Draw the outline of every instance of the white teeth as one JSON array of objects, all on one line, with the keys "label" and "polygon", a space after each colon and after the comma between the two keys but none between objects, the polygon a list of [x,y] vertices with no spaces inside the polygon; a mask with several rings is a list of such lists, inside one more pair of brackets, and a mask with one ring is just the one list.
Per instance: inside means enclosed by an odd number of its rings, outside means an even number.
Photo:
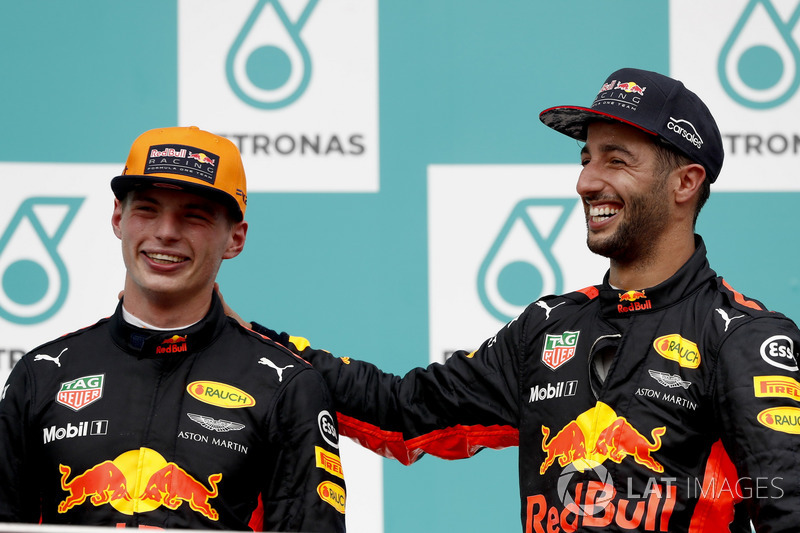
[{"label": "white teeth", "polygon": [[616,208],[610,208],[609,206],[605,206],[600,208],[596,207],[589,207],[589,215],[593,217],[605,216],[609,216],[617,214],[620,210]]},{"label": "white teeth", "polygon": [[148,253],[147,256],[151,259],[159,263],[179,263],[184,261],[187,259],[182,257],[170,255],[159,253]]}]

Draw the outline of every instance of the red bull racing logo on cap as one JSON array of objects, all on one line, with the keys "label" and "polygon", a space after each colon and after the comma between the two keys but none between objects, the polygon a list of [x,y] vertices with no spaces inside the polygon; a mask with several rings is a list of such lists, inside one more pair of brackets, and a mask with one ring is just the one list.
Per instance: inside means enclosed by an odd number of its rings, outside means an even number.
[{"label": "red bull racing logo on cap", "polygon": [[195,178],[214,185],[219,160],[219,156],[206,150],[202,150],[191,146],[170,144],[168,145],[155,145],[149,147],[143,174],[177,174]]},{"label": "red bull racing logo on cap", "polygon": [[542,361],[550,370],[555,370],[573,358],[576,352],[576,348],[580,332],[574,332],[568,331],[558,335],[546,334],[542,356]]},{"label": "red bull racing logo on cap", "polygon": [[[557,492],[561,501],[557,503],[549,501],[545,494],[528,495],[526,532],[574,531],[581,526],[605,527],[614,524],[622,529],[644,529],[648,531],[667,531],[677,492],[676,486],[654,483],[644,495],[621,495],[615,487],[608,471],[602,464],[608,460],[618,463],[630,460],[655,473],[664,473],[664,466],[652,456],[661,448],[665,427],[657,427],[651,430],[649,437],[642,434],[624,417],[618,416],[611,407],[599,401],[594,407],[581,414],[551,437],[551,429],[542,425],[542,449],[546,454],[539,473],[544,474],[557,462],[562,469],[557,482]],[[587,480],[589,472],[599,479]]]},{"label": "red bull racing logo on cap", "polygon": [[641,95],[643,95],[646,88],[639,85],[636,82],[630,81],[628,82],[618,82],[614,88],[616,90],[620,90],[624,91],[628,93],[635,93]]},{"label": "red bull racing logo on cap", "polygon": [[104,461],[71,478],[72,470],[68,465],[58,465],[61,476],[61,489],[69,493],[58,505],[58,512],[62,514],[77,506],[85,504],[87,500],[94,506],[109,504],[123,514],[143,513],[155,510],[162,505],[174,511],[186,502],[190,509],[213,521],[218,520],[219,514],[211,505],[210,501],[218,496],[217,486],[223,475],[218,473],[208,476],[207,485],[199,481],[178,465],[167,461],[156,451],[146,448],[124,452],[113,460]]},{"label": "red bull racing logo on cap", "polygon": [[104,381],[104,374],[100,374],[81,377],[61,384],[60,389],[56,397],[56,402],[73,410],[77,411],[97,401],[102,397]]}]

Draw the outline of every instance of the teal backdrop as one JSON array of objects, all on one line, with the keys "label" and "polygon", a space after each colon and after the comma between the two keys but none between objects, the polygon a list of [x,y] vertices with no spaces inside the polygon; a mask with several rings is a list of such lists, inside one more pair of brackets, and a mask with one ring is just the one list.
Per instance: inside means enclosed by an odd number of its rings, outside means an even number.
[{"label": "teal backdrop", "polygon": [[[427,166],[433,164],[574,164],[578,178],[578,144],[543,127],[536,115],[547,106],[565,103],[589,104],[600,80],[617,67],[632,66],[670,73],[669,2],[653,2],[577,0],[550,1],[408,0],[379,3],[379,84],[380,190],[375,193],[250,193],[248,209],[250,232],[243,256],[225,264],[219,279],[226,299],[244,317],[309,338],[314,346],[372,361],[395,374],[428,363],[428,285]],[[24,2],[4,0],[0,24],[0,161],[110,163],[122,165],[133,138],[148,128],[178,125],[177,4],[171,1],[39,0]],[[430,531],[518,531],[520,524],[516,449],[483,452],[469,460],[449,462],[427,457],[409,468],[384,460],[385,532]],[[792,316],[800,316],[798,299],[797,192],[713,192],[697,228],[707,241],[713,266],[740,291]],[[479,217],[481,213],[461,212],[454,204],[451,217]],[[797,168],[797,155],[785,163]]]}]

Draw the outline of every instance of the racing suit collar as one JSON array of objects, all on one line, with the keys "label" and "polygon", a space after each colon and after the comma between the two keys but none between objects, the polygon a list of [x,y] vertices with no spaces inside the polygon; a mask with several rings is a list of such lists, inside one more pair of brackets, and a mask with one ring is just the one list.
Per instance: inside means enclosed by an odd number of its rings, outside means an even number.
[{"label": "racing suit collar", "polygon": [[609,280],[610,271],[606,273],[602,284],[599,288],[602,313],[607,318],[632,316],[638,314],[653,312],[672,305],[693,292],[699,287],[715,277],[716,273],[710,268],[706,255],[706,248],[703,240],[699,235],[695,235],[695,251],[688,261],[671,277],[658,285],[652,287],[625,291],[611,287]]},{"label": "racing suit collar", "polygon": [[190,327],[180,330],[157,331],[140,328],[127,323],[123,318],[122,309],[122,301],[120,301],[114,314],[111,318],[111,334],[114,341],[121,349],[137,357],[164,357],[184,355],[202,350],[212,342],[222,332],[226,319],[221,303],[217,295],[213,292],[211,307],[204,318]]}]

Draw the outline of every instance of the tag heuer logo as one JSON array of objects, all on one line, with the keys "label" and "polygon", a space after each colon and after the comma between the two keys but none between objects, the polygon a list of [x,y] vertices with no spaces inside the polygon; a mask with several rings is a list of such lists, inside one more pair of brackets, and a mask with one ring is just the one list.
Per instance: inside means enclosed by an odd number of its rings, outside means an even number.
[{"label": "tag heuer logo", "polygon": [[102,397],[104,378],[104,374],[99,375],[85,376],[71,381],[62,383],[59,391],[56,397],[56,402],[77,411],[98,400]]},{"label": "tag heuer logo", "polygon": [[562,365],[574,357],[579,335],[579,332],[572,332],[568,331],[558,335],[546,335],[542,357],[542,362],[551,369],[555,370]]}]

